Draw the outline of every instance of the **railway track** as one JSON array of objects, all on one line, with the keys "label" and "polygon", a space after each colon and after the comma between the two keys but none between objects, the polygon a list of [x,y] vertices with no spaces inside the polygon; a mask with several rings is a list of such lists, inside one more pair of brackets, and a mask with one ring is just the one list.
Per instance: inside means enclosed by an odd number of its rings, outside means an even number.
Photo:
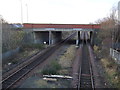
[{"label": "railway track", "polygon": [[51,47],[45,52],[41,54],[38,58],[31,62],[32,63],[27,64],[13,73],[3,80],[2,80],[1,84],[2,82],[2,87],[3,89],[7,89],[12,88],[13,84],[14,86],[15,84],[16,83],[20,80],[32,70],[45,60],[51,55],[52,55],[52,52],[53,54],[56,50],[57,49],[61,46],[68,40],[73,37],[76,33],[73,33],[73,34],[69,36],[69,37],[62,41]]},{"label": "railway track", "polygon": [[94,90],[94,81],[92,67],[90,59],[91,60],[90,58],[88,46],[89,46],[89,42],[88,44],[87,41],[86,37],[87,35],[86,36],[84,32],[85,37],[84,38],[85,41],[83,41],[80,47],[82,48],[82,56],[80,60],[82,60],[80,62],[79,73],[78,80],[78,84],[77,88],[79,89],[80,88],[92,88]]}]

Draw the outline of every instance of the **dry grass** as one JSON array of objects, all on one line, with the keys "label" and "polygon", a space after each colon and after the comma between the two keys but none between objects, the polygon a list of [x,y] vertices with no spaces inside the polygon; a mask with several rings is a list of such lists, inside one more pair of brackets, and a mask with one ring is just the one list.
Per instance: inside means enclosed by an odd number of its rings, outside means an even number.
[{"label": "dry grass", "polygon": [[61,74],[63,74],[68,75],[69,73],[70,72],[66,69],[63,69],[58,72]]},{"label": "dry grass", "polygon": [[36,81],[35,80],[35,84],[36,84],[38,88],[58,88],[60,86],[55,84],[58,82],[47,81],[43,80],[44,79],[40,79]]},{"label": "dry grass", "polygon": [[95,45],[94,45],[93,49],[94,47],[94,52],[98,52],[99,51],[99,47]]},{"label": "dry grass", "polygon": [[35,82],[38,87],[42,88],[46,88],[47,84],[48,86],[47,81],[40,79]]},{"label": "dry grass", "polygon": [[59,62],[61,64],[62,68],[67,68],[71,67],[72,61],[75,55],[75,46],[73,45],[71,45],[64,54],[64,55],[61,56]]},{"label": "dry grass", "polygon": [[120,66],[116,63],[115,62],[114,60],[110,58],[109,53],[109,49],[100,47],[98,46],[94,46],[94,52],[97,54],[95,55],[101,59],[102,60],[100,60],[102,64],[102,65],[105,69],[105,75],[107,76],[105,76],[109,83],[110,82],[113,86],[115,88],[120,88],[120,72],[116,69]]},{"label": "dry grass", "polygon": [[110,62],[110,59],[103,58],[102,60],[101,58],[101,61],[106,71],[108,81],[110,81],[114,86],[115,87],[120,88],[120,75],[117,70],[117,66],[116,63],[115,63],[111,60]]},{"label": "dry grass", "polygon": [[[66,52],[60,56],[61,57],[57,59],[59,60],[55,60],[60,64],[61,68],[58,72],[59,74],[64,75],[69,75],[70,74],[70,70],[72,65],[72,61],[74,57],[76,49],[75,45],[71,45],[71,46],[67,48]],[[35,81],[35,84],[40,88],[54,88],[65,87],[69,87],[69,83],[70,85],[69,81],[65,80],[66,81],[62,80],[59,80],[58,78],[57,82],[48,82],[42,79],[38,79],[40,80]],[[49,67],[50,68],[52,66],[50,62],[50,65],[47,65],[47,69]],[[42,72],[43,71],[38,70],[40,71],[38,71],[36,72],[41,74]]]}]

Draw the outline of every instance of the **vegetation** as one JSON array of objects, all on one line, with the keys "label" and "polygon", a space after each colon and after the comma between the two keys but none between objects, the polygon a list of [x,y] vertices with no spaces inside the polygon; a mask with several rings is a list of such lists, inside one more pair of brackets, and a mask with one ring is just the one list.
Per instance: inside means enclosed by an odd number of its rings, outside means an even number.
[{"label": "vegetation", "polygon": [[111,83],[113,86],[114,87],[120,88],[120,73],[118,69],[119,67],[119,65],[114,62],[114,60],[109,59],[111,58],[107,59],[109,58],[104,58],[102,59],[101,60],[101,61],[106,71],[106,75],[109,82],[111,82]]},{"label": "vegetation", "polygon": [[74,51],[75,47],[74,46],[70,46],[64,54],[64,55],[61,56],[59,62],[63,68],[70,68],[72,64],[72,61],[74,57],[75,49]]},{"label": "vegetation", "polygon": [[[3,53],[8,51],[11,50],[15,49],[22,46],[23,47],[22,45],[25,45],[27,42],[27,45],[31,43],[33,43],[33,35],[30,30],[28,33],[27,31],[23,31],[21,27],[21,29],[16,29],[11,26],[13,24],[10,24],[2,18],[1,17],[2,25],[2,51]],[[37,45],[33,45],[33,47],[41,48],[41,46]]]},{"label": "vegetation", "polygon": [[57,72],[61,69],[61,65],[58,63],[59,62],[55,60],[53,61],[47,66],[43,68],[42,73],[42,74],[46,75],[50,75],[59,74],[59,72]]},{"label": "vegetation", "polygon": [[70,75],[70,73],[71,75],[70,70],[72,66],[72,62],[74,61],[72,61],[74,57],[74,54],[76,49],[74,45],[70,46],[67,50],[68,51],[63,52],[65,53],[60,56],[59,61],[58,59],[51,62],[49,65],[45,66],[41,72],[43,73],[41,74],[49,74],[47,75],[54,74],[60,74],[65,75],[63,74],[68,75]]},{"label": "vegetation", "polygon": [[21,45],[23,38],[24,38],[25,32],[21,30],[16,30],[12,29],[10,24],[3,19],[2,20],[2,52],[5,52],[10,50],[15,49]]},{"label": "vegetation", "polygon": [[101,42],[101,45],[106,46],[106,48],[112,47],[109,45],[112,45],[114,43],[118,43],[118,42],[120,38],[120,32],[118,24],[117,15],[117,8],[113,8],[109,16],[102,19],[97,20],[96,23],[100,24],[101,25],[101,29],[97,34],[97,36]]},{"label": "vegetation", "polygon": [[118,9],[113,8],[112,11],[109,16],[97,21],[97,23],[101,24],[101,28],[97,33],[96,41],[94,42],[97,42],[95,46],[94,47],[94,51],[96,54],[98,58],[98,60],[99,58],[101,62],[103,67],[105,68],[106,79],[114,86],[112,87],[119,88],[120,88],[120,75],[119,70],[120,66],[116,63],[115,62],[109,55],[109,50],[113,45],[114,44],[119,42],[120,36],[120,31],[118,27],[119,27],[118,24],[117,16],[116,15],[116,10]]},{"label": "vegetation", "polygon": [[120,75],[119,68],[120,70],[120,65],[117,64],[109,55],[109,54],[108,50],[104,49],[99,48],[101,47],[95,46],[94,47],[94,51],[99,59],[100,59],[101,62],[103,67],[104,67],[105,71],[105,75],[106,79],[110,82],[113,88],[120,88]]}]

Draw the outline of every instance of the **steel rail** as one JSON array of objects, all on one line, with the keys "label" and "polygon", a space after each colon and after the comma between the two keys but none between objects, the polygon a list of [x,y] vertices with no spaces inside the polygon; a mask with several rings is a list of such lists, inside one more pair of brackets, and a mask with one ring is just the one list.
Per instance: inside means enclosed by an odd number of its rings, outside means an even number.
[{"label": "steel rail", "polygon": [[[94,81],[93,71],[92,66],[91,59],[89,59],[90,70],[90,74],[91,78],[92,89],[95,90],[95,86]],[[87,49],[89,45],[89,44],[88,42]],[[89,50],[89,49],[88,48],[88,50]],[[90,54],[89,53],[89,55],[90,55]]]},{"label": "steel rail", "polygon": [[[87,61],[83,61],[83,57],[84,55],[83,54],[86,54],[84,53],[83,52],[83,48],[85,51],[85,47],[87,51],[86,53],[88,53],[87,55],[91,55],[89,54],[89,48],[88,50],[89,42],[88,44],[87,39],[88,35],[86,33],[82,33],[84,34],[84,39],[80,45],[80,47],[79,47],[80,49],[83,44],[82,54],[82,57],[80,60],[79,71],[78,82],[77,89],[79,90],[81,88],[92,88],[94,90],[95,89],[94,85],[94,81],[92,67],[91,61],[90,56]],[[83,74],[86,72],[82,73],[82,70],[87,70],[88,72],[88,74]],[[87,66],[83,68],[82,66],[83,64]],[[82,85],[88,85],[86,86],[82,87],[84,86]],[[85,44],[86,42],[86,47],[85,46],[84,42]],[[88,56],[84,56],[86,57]],[[86,59],[88,58],[84,58]]]}]

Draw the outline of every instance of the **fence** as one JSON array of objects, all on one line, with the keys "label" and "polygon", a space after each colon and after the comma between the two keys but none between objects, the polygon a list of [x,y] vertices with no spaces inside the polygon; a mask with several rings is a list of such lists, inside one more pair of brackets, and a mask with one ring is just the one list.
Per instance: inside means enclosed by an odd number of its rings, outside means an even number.
[{"label": "fence", "polygon": [[120,52],[118,52],[118,51],[111,48],[110,49],[110,55],[119,65],[120,63]]}]

